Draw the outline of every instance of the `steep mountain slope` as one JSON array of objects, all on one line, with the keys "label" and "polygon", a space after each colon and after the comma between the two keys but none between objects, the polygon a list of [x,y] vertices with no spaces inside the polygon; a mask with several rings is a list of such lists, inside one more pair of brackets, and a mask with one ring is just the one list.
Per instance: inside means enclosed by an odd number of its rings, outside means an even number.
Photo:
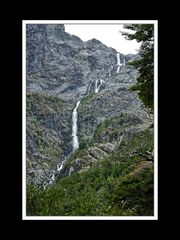
[{"label": "steep mountain slope", "polygon": [[[138,57],[138,55],[128,55],[118,54],[116,50],[108,47],[95,39],[84,42],[77,37],[66,33],[63,25],[52,24],[29,24],[27,28],[27,88],[27,113],[27,129],[26,133],[27,151],[27,170],[28,200],[29,215],[37,215],[59,215],[98,214],[102,215],[129,214],[152,214],[153,154],[153,117],[147,114],[136,94],[129,91],[129,87],[135,83],[137,73],[133,67],[126,63]],[[118,211],[119,203],[110,209],[110,192],[115,194],[113,201],[117,201],[116,191],[136,178],[138,183],[132,191],[144,184],[150,184],[148,188],[150,192],[145,197],[143,210],[147,205],[146,199],[151,199],[150,207],[143,213],[140,210],[141,203],[134,211],[133,200],[129,202],[131,211],[121,206]],[[75,192],[80,188],[74,181],[87,183],[92,186],[87,190],[84,185],[80,194],[83,200],[87,195],[87,199],[80,203],[87,205],[88,197],[97,199],[93,204],[98,205],[97,212],[90,212],[90,206],[77,211],[69,210],[80,204],[76,201],[78,197],[75,193],[71,203],[69,196],[74,195],[70,192],[74,186]],[[73,150],[74,135],[72,125],[73,112],[77,122],[77,137],[79,149]],[[40,189],[43,185],[45,190],[37,190],[30,186],[30,182]],[[62,196],[48,202],[52,195]],[[68,199],[69,209],[66,213],[65,203]],[[98,188],[96,177],[100,180],[102,186]],[[99,203],[104,195],[104,207]],[[143,174],[147,175],[147,181],[143,182]],[[41,209],[44,202],[49,207]],[[36,211],[31,209],[33,205],[37,205]],[[37,203],[38,199],[43,199],[43,202]],[[63,196],[65,188],[68,192]],[[107,178],[111,179],[108,186]],[[125,198],[129,196],[127,190],[126,197],[121,193]],[[62,205],[57,207],[59,200]],[[49,204],[52,204],[51,211]]]},{"label": "steep mountain slope", "polygon": [[[90,152],[91,160],[86,151],[80,150],[72,157],[70,162],[65,166],[65,171],[72,167],[74,171],[70,173],[70,176],[65,176],[58,179],[54,186],[45,190],[41,188],[37,190],[37,189],[30,185],[27,192],[28,205],[27,203],[27,214],[32,215],[49,216],[53,215],[58,216],[141,216],[153,216],[153,156],[150,154],[153,147],[153,130],[151,127],[139,133],[126,140],[122,140],[112,152],[110,143],[105,145],[100,144]],[[108,153],[106,156],[102,156],[101,152],[97,152],[97,148]],[[91,159],[95,159],[96,165]],[[81,161],[85,155],[84,161]]]}]

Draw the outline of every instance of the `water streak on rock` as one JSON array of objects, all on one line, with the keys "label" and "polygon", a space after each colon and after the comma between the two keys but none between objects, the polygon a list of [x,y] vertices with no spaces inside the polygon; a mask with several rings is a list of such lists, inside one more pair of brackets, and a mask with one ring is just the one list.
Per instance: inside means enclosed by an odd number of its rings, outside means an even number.
[{"label": "water streak on rock", "polygon": [[77,120],[78,118],[77,109],[80,103],[80,101],[78,101],[76,106],[74,110],[73,109],[72,118],[72,129],[73,145],[73,152],[77,149],[79,148],[79,144],[77,134]]}]

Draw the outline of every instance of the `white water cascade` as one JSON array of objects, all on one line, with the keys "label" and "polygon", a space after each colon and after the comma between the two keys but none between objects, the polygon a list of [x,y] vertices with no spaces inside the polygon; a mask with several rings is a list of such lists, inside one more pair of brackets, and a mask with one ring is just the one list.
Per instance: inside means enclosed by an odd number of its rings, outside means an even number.
[{"label": "white water cascade", "polygon": [[60,165],[57,165],[57,172],[60,172],[64,166],[65,162],[66,162],[66,158],[65,158]]},{"label": "white water cascade", "polygon": [[95,93],[98,93],[98,89],[97,84],[98,84],[98,80],[96,80],[95,85]]},{"label": "white water cascade", "polygon": [[120,66],[118,66],[116,73],[118,73],[119,72]]},{"label": "white water cascade", "polygon": [[48,185],[52,185],[54,183],[55,179],[55,175],[53,173],[52,175],[48,184]]},{"label": "white water cascade", "polygon": [[104,83],[106,82],[101,79],[100,80],[99,87],[98,84],[98,80],[99,82],[98,78],[95,83],[95,93],[98,93],[101,86],[103,82]]},{"label": "white water cascade", "polygon": [[120,60],[120,53],[117,53],[117,65],[121,65]]},{"label": "white water cascade", "polygon": [[121,67],[122,65],[120,62],[120,53],[117,53],[117,63],[118,67],[116,73],[118,73],[120,69],[120,65]]},{"label": "white water cascade", "polygon": [[73,145],[73,152],[77,149],[79,148],[79,144],[77,134],[77,120],[78,116],[77,113],[77,109],[80,103],[80,101],[78,101],[76,106],[74,110],[73,109],[72,118],[72,129]]},{"label": "white water cascade", "polygon": [[90,82],[90,83],[87,90],[87,95],[91,94],[90,93],[92,82]]}]

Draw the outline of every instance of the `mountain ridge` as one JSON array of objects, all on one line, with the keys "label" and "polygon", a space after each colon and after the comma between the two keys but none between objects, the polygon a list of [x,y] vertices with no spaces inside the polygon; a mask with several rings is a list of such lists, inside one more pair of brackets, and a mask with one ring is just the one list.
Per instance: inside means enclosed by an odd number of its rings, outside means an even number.
[{"label": "mountain ridge", "polygon": [[[87,174],[92,169],[101,169],[101,164],[106,173],[105,166],[110,165],[113,169],[113,164],[117,165],[123,171],[133,177],[144,171],[151,171],[153,168],[153,116],[148,114],[138,97],[137,93],[129,91],[129,88],[136,82],[137,72],[133,67],[127,64],[128,62],[138,58],[138,55],[129,54],[127,55],[119,54],[115,49],[108,47],[96,39],[92,39],[85,42],[78,37],[65,32],[65,27],[61,24],[29,24],[27,27],[26,42],[27,40],[27,64],[26,93],[27,97],[26,108],[26,115],[27,121],[26,125],[27,165],[26,171],[27,181],[27,186],[32,184],[39,188],[58,188],[58,182],[65,181],[64,179]],[[76,107],[78,102],[77,115],[77,135],[79,148],[73,151],[72,120],[73,111]],[[125,162],[126,168],[120,166]],[[139,143],[144,140],[144,144]],[[113,174],[113,178],[117,177]]]}]

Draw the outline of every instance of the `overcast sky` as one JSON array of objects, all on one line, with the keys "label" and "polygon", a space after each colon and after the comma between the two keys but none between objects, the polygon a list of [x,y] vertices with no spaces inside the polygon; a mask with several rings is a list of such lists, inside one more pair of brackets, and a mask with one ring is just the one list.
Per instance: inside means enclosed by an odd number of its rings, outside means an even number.
[{"label": "overcast sky", "polygon": [[119,31],[128,31],[124,29],[122,24],[116,25],[102,25],[98,24],[92,25],[71,25],[65,24],[65,28],[66,32],[70,33],[79,37],[84,41],[91,40],[89,39],[95,38],[99,40],[103,43],[109,47],[113,47],[114,48],[119,52],[124,54],[128,54],[131,53],[136,54],[138,49],[139,49],[140,44],[138,43],[134,40],[126,40],[124,36],[123,37]]}]

